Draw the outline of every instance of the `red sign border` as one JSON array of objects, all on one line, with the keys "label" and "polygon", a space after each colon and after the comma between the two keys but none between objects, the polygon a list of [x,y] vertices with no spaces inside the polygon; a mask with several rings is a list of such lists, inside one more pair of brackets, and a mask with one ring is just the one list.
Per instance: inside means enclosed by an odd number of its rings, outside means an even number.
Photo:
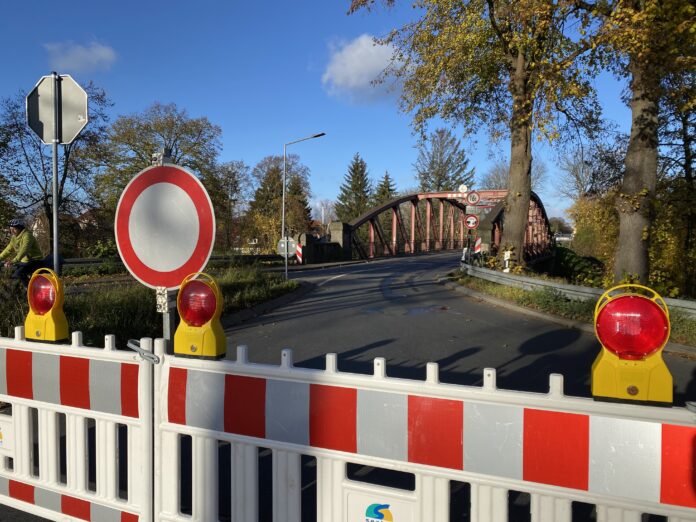
[{"label": "red sign border", "polygon": [[[151,288],[162,287],[172,290],[178,288],[182,280],[189,274],[200,271],[207,263],[213,250],[215,234],[215,222],[214,213],[209,195],[198,178],[184,167],[173,165],[152,166],[138,173],[128,184],[121,195],[117,206],[114,229],[118,251],[122,260],[129,271],[138,281]],[[197,211],[199,223],[198,240],[193,252],[188,260],[178,268],[168,272],[157,271],[147,266],[137,257],[131,242],[128,225],[134,203],[144,190],[157,183],[171,183],[182,189],[191,199]]]}]

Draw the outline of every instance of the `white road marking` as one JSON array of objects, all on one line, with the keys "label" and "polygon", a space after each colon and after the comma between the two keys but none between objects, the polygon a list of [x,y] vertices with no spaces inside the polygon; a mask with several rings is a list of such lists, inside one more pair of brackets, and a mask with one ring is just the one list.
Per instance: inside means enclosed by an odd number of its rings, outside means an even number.
[{"label": "white road marking", "polygon": [[340,274],[332,277],[323,281],[316,286],[321,286],[334,280],[345,276],[349,274],[343,273],[345,274]]}]

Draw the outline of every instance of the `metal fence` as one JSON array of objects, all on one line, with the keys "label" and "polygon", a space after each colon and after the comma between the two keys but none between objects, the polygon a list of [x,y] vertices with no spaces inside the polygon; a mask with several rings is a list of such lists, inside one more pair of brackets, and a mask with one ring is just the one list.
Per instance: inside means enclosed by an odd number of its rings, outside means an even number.
[{"label": "metal fence", "polygon": [[[561,293],[570,299],[581,300],[597,300],[602,294],[604,289],[557,283],[558,282],[506,273],[465,264],[463,269],[469,275],[507,286],[511,286],[528,290],[538,290],[547,289]],[[696,319],[696,301],[666,298],[665,301],[671,310],[677,310]]]}]

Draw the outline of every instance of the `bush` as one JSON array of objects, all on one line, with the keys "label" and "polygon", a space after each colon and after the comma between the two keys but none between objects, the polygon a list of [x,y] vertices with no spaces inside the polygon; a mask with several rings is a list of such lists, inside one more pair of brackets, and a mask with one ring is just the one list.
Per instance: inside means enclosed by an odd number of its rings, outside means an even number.
[{"label": "bush", "polygon": [[[71,292],[68,284],[64,307],[70,331],[82,331],[84,344],[91,346],[103,346],[105,335],[115,334],[118,348],[125,348],[127,340],[162,336],[162,317],[156,310],[155,291],[139,284],[120,284],[116,286],[100,286],[81,293]],[[297,281],[286,281],[278,274],[266,274],[257,267],[229,268],[216,278],[223,295],[224,305],[223,314],[251,307],[299,288]],[[26,294],[14,281],[0,278],[0,335],[13,337],[14,326],[23,325],[28,309]]]}]

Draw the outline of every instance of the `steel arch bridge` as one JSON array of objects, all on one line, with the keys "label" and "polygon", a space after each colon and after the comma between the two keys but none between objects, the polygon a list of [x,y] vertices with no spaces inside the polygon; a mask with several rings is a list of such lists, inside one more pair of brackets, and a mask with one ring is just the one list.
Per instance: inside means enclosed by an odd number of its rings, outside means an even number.
[{"label": "steel arch bridge", "polygon": [[[476,190],[481,200],[475,205],[466,204],[467,192],[443,192],[411,194],[399,197],[372,209],[348,224],[351,245],[354,258],[366,259],[424,252],[462,249],[472,236],[482,237],[482,251],[496,253],[499,249],[504,223],[504,206],[508,190]],[[524,247],[524,260],[531,262],[547,256],[553,244],[553,237],[546,212],[539,196],[532,191]],[[466,214],[475,214],[479,219],[479,227],[470,234],[465,224]]]}]

